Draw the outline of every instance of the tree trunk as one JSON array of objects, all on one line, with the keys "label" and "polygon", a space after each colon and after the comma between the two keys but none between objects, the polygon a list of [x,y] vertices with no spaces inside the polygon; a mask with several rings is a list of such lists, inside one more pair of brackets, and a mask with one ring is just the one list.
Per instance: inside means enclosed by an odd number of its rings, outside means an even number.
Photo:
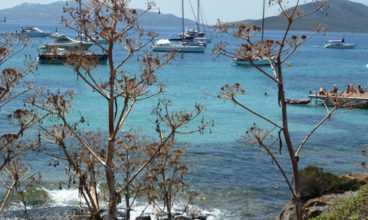
[{"label": "tree trunk", "polygon": [[109,41],[108,56],[108,60],[110,72],[109,85],[108,113],[108,141],[106,157],[106,161],[105,172],[109,193],[109,201],[107,217],[108,220],[115,220],[117,211],[117,205],[119,201],[119,196],[116,191],[115,184],[116,182],[115,177],[113,160],[115,152],[114,121],[114,110],[115,112],[114,106],[115,96],[114,92],[116,75],[113,59],[113,49],[114,43]]},{"label": "tree trunk", "polygon": [[281,104],[282,109],[283,131],[284,136],[288,151],[292,166],[293,175],[294,179],[294,192],[295,198],[293,198],[294,203],[296,208],[296,215],[298,220],[302,220],[301,205],[300,196],[301,198],[300,189],[300,184],[299,175],[298,162],[297,158],[296,158],[288,128],[287,111],[285,99],[285,95],[283,85],[283,80],[280,57],[278,57],[277,63],[277,67],[279,79],[278,90],[279,88],[279,97]]},{"label": "tree trunk", "polygon": [[[94,206],[98,211],[99,209],[99,203],[97,190],[97,186],[95,170],[95,164],[93,164],[93,168],[92,166],[90,173],[91,183],[91,189],[92,195]],[[90,157],[91,161],[92,160],[94,159],[92,155]]]},{"label": "tree trunk", "polygon": [[[125,220],[130,220],[130,213],[131,209],[130,204],[130,189],[128,185],[126,188],[125,195],[126,211],[125,216]],[[127,160],[126,158],[125,175],[125,182],[126,184],[129,180],[130,176],[130,170],[129,162],[130,164],[129,155],[129,151],[127,151],[126,154]]]},{"label": "tree trunk", "polygon": [[111,220],[115,220],[117,211],[117,206],[119,198],[116,191],[115,186],[115,176],[114,174],[112,160],[114,152],[114,145],[113,141],[110,140],[108,144],[108,150],[106,164],[105,173],[106,171],[106,179],[108,187],[109,193],[109,205],[107,219]]},{"label": "tree trunk", "polygon": [[125,194],[126,210],[125,216],[125,220],[130,220],[130,210],[131,212],[130,203],[130,194],[128,189],[127,189]]},{"label": "tree trunk", "polygon": [[168,220],[172,220],[171,206],[171,202],[168,195],[165,196],[167,210]]},{"label": "tree trunk", "polygon": [[[115,149],[114,142],[116,141],[113,139],[114,131],[114,100],[115,99],[111,98],[108,102],[108,115],[109,131],[108,138],[109,138],[108,142],[106,158],[106,163],[105,172],[109,193],[109,201],[107,219],[111,220],[115,220],[117,211],[118,197],[115,187],[115,180],[113,160]],[[113,83],[114,77],[110,77],[110,83],[111,89],[110,87],[111,94],[110,92],[110,97],[113,97]]]}]

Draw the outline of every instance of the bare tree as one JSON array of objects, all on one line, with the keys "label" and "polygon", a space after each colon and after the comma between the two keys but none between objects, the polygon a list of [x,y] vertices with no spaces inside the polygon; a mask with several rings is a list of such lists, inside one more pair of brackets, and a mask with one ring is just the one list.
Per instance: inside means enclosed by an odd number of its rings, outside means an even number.
[{"label": "bare tree", "polygon": [[[290,29],[295,21],[312,13],[322,10],[327,7],[326,1],[316,1],[315,8],[305,12],[300,10],[299,3],[301,2],[298,0],[292,8],[287,9],[285,5],[290,3],[282,0],[270,0],[269,5],[278,5],[282,16],[286,19],[287,23],[284,33],[281,40],[267,40],[254,41],[253,38],[259,34],[261,28],[254,26],[248,26],[241,24],[233,31],[228,30],[222,23],[217,26],[219,30],[236,38],[243,40],[245,42],[235,51],[227,51],[225,43],[221,43],[214,48],[215,53],[231,57],[249,61],[259,72],[274,82],[278,89],[278,102],[281,109],[281,113],[282,123],[280,124],[262,114],[256,112],[240,103],[237,98],[238,95],[243,95],[247,92],[241,87],[239,83],[232,85],[227,84],[221,88],[218,98],[231,101],[242,108],[252,113],[271,124],[278,132],[278,141],[280,153],[283,144],[282,140],[284,140],[288,153],[292,167],[292,179],[287,177],[286,173],[281,166],[271,148],[276,143],[273,141],[264,141],[271,137],[272,132],[264,129],[260,129],[254,124],[243,137],[249,141],[244,141],[245,144],[251,144],[256,146],[270,156],[281,172],[290,190],[293,201],[296,207],[296,215],[298,220],[302,219],[302,209],[298,163],[300,151],[306,142],[319,126],[329,118],[339,106],[329,109],[326,105],[327,114],[315,128],[309,133],[296,150],[294,148],[288,125],[287,107],[285,97],[283,71],[282,66],[286,61],[296,50],[303,43],[318,32],[320,27],[317,24],[317,31],[309,37],[305,35],[299,36],[294,35],[290,36]],[[256,57],[266,58],[269,60],[270,70],[261,68],[253,62]]]},{"label": "bare tree", "polygon": [[[182,157],[184,153],[184,147],[177,143],[174,137],[177,134],[186,134],[198,132],[202,132],[206,127],[211,126],[211,122],[205,122],[203,118],[202,119],[199,127],[186,131],[182,129],[190,122],[196,119],[204,109],[204,107],[196,104],[194,110],[190,112],[183,111],[174,113],[170,113],[168,109],[171,102],[165,102],[161,101],[157,106],[153,113],[157,116],[156,125],[156,131],[160,138],[160,142],[153,144],[149,152],[149,155],[156,153],[157,155],[149,165],[144,180],[145,186],[144,191],[148,198],[150,204],[153,204],[154,208],[158,211],[158,216],[164,213],[168,216],[168,220],[173,219],[172,209],[174,204],[178,199],[179,193],[183,193],[183,189],[189,185],[184,182],[184,176],[188,173],[189,169],[184,161]],[[163,201],[163,207],[158,203]],[[186,204],[183,211],[186,211]],[[170,137],[169,141],[165,141],[169,137]],[[191,196],[188,202],[191,202]],[[166,128],[168,131],[164,132]]]},{"label": "bare tree", "polygon": [[[169,62],[176,54],[166,54],[161,57],[155,56],[149,52],[143,52],[145,46],[149,45],[157,35],[151,32],[146,32],[139,26],[138,19],[155,5],[148,3],[148,9],[140,13],[133,9],[128,8],[129,0],[93,0],[88,4],[83,4],[83,8],[64,8],[69,15],[63,19],[66,26],[82,33],[108,56],[107,65],[107,80],[99,79],[96,75],[95,67],[99,64],[91,56],[85,57],[82,51],[77,52],[70,55],[67,63],[84,82],[105,100],[107,111],[107,129],[99,134],[84,131],[81,125],[87,120],[82,116],[74,123],[68,116],[71,112],[73,93],[69,92],[39,91],[38,97],[31,97],[28,101],[47,115],[52,115],[55,125],[51,127],[41,127],[47,141],[58,145],[63,152],[63,156],[52,155],[59,165],[63,166],[70,174],[71,183],[78,179],[78,188],[88,208],[88,215],[95,219],[99,219],[103,217],[99,196],[96,191],[98,183],[107,183],[107,219],[115,219],[117,214],[117,206],[121,201],[123,192],[125,196],[126,212],[126,219],[130,219],[130,211],[140,185],[135,181],[147,168],[160,152],[174,137],[179,127],[185,126],[203,111],[202,107],[196,106],[196,116],[183,112],[177,113],[178,118],[173,122],[177,123],[172,131],[165,135],[161,134],[160,141],[152,143],[144,141],[142,137],[126,132],[126,121],[138,102],[144,101],[164,92],[164,85],[157,83],[155,72]],[[126,62],[139,52],[140,69],[135,73],[130,73],[124,69]],[[116,57],[115,53],[117,49],[127,50],[125,57]],[[142,157],[141,150],[151,152]],[[101,44],[99,40],[107,41],[107,45]],[[142,43],[143,36],[147,40]],[[204,130],[201,126],[199,130]]]},{"label": "bare tree", "polygon": [[[139,130],[132,129],[130,132],[123,132],[123,138],[117,141],[118,146],[118,155],[119,155],[117,164],[121,164],[118,168],[124,178],[124,182],[128,182],[134,174],[144,163],[149,158],[146,153],[151,146],[151,143],[147,140],[145,136],[140,134]],[[146,172],[146,168],[139,177],[135,178],[122,192],[124,195],[126,211],[125,215],[125,219],[130,219],[131,213],[132,208],[138,196],[142,196],[143,178],[141,177]]]},{"label": "bare tree", "polygon": [[[38,180],[40,175],[30,173],[30,169],[25,166],[20,158],[25,155],[26,152],[39,147],[39,143],[28,140],[24,140],[23,135],[26,131],[41,120],[35,112],[25,109],[16,109],[15,111],[7,115],[9,123],[9,133],[4,133],[0,134],[0,181],[5,189],[6,193],[3,199],[0,208],[0,212],[2,212],[13,190],[19,189],[22,184],[26,185]],[[24,62],[24,69],[17,68],[6,67],[8,61],[16,55],[31,43],[23,36],[9,34],[0,36],[0,64],[1,68],[0,83],[0,109],[3,116],[5,116],[4,110],[7,105],[14,105],[19,97],[30,91],[31,87],[25,83],[24,79],[28,74],[32,72],[37,68],[31,58],[27,56]]]}]

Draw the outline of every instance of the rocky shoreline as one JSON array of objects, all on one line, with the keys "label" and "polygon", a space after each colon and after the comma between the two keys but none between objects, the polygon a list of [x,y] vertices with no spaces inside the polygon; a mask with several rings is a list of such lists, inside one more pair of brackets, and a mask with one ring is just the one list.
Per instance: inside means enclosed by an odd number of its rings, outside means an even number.
[{"label": "rocky shoreline", "polygon": [[[8,220],[12,219],[23,220],[29,219],[46,220],[85,219],[89,219],[85,214],[84,210],[79,207],[73,206],[65,206],[63,207],[47,207],[28,209],[26,213],[22,210],[8,211],[0,214],[0,220]],[[318,197],[308,199],[303,205],[303,214],[306,219],[318,216],[329,212],[339,205],[343,201],[354,197],[358,192],[349,190],[343,192],[327,194],[322,195]],[[278,220],[292,220],[296,219],[295,212],[295,206],[290,200],[283,208],[280,214],[275,218]],[[347,175],[342,175],[339,177],[344,177],[359,182],[363,185],[368,183],[368,172],[363,173],[351,173]],[[186,217],[177,215],[173,218],[176,220],[189,220],[193,219],[204,220],[209,216],[204,216]],[[151,217],[147,216],[144,216],[138,217],[134,220],[151,220]],[[118,215],[118,219],[124,220],[124,213],[119,212]],[[161,218],[165,220],[165,217]]]},{"label": "rocky shoreline", "polygon": [[44,208],[30,209],[25,212],[24,210],[20,210],[10,211],[3,213],[0,216],[0,220],[16,219],[19,220],[33,219],[46,220],[55,220],[76,219],[88,219],[86,218],[81,218],[82,212],[82,210],[76,207],[68,206],[64,207],[50,207]]},{"label": "rocky shoreline", "polygon": [[[47,220],[89,220],[88,216],[84,215],[84,212],[80,207],[66,206],[64,207],[50,207],[30,209],[25,212],[24,210],[20,210],[10,211],[0,214],[0,220],[30,220],[28,219]],[[173,218],[175,220],[206,220],[208,216],[203,216],[197,215],[199,216],[190,217],[180,216],[178,215]],[[135,220],[151,220],[151,216],[143,216],[135,218]],[[119,212],[117,218],[119,220],[124,220],[124,213]],[[164,220],[167,218],[163,217],[162,219]]]},{"label": "rocky shoreline", "polygon": [[[331,211],[341,203],[342,201],[353,198],[357,193],[357,191],[347,191],[340,193],[334,193],[328,194],[318,197],[307,200],[303,205],[304,210],[303,211],[303,216],[307,219],[319,216],[323,214]],[[295,205],[290,200],[283,208],[280,214],[276,218],[276,220],[296,220],[295,209]],[[347,175],[342,175],[339,177],[345,177],[351,180],[354,180],[362,183],[363,184],[368,184],[368,172],[363,173],[351,173]]]}]

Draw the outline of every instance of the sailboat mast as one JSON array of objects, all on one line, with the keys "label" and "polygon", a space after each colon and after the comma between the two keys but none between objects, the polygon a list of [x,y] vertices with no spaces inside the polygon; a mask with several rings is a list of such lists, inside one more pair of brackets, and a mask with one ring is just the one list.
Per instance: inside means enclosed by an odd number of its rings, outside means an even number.
[{"label": "sailboat mast", "polygon": [[182,0],[182,42],[184,42],[184,1]]},{"label": "sailboat mast", "polygon": [[[82,5],[81,1],[83,0],[78,0],[79,6],[79,22],[81,22],[82,17],[81,12],[81,3]],[[82,43],[82,27],[80,23],[79,25],[79,30],[78,37]]]},{"label": "sailboat mast", "polygon": [[263,0],[263,8],[262,23],[262,27],[261,31],[262,29],[261,34],[261,41],[263,41],[264,31],[264,24],[265,10],[265,0]]},{"label": "sailboat mast", "polygon": [[200,0],[197,0],[197,30],[199,33],[200,29],[199,25],[200,21]]}]

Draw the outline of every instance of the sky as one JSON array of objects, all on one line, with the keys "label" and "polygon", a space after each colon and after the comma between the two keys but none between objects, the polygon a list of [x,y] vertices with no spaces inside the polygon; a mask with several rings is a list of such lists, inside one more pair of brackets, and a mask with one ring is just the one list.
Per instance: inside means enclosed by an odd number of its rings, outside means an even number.
[{"label": "sky", "polygon": [[[201,0],[201,5],[204,16],[206,19],[205,23],[210,24],[215,24],[219,18],[222,22],[229,22],[247,19],[258,19],[262,18],[262,0]],[[181,0],[155,0],[157,8],[159,8],[160,12],[166,14],[170,13],[181,17]],[[37,3],[46,4],[58,1],[59,0],[0,0],[0,9],[10,8],[25,3]],[[185,17],[194,20],[191,4],[194,10],[196,10],[197,0],[184,0],[185,8]],[[145,9],[147,0],[132,0],[129,7]],[[277,7],[266,7],[266,17],[279,14],[279,11]],[[368,0],[351,0],[351,1],[364,4],[368,6]],[[289,0],[289,2],[295,2],[295,0]],[[299,1],[304,3],[305,0]],[[153,10],[158,12],[158,9]],[[268,0],[266,0],[267,5]]]}]

